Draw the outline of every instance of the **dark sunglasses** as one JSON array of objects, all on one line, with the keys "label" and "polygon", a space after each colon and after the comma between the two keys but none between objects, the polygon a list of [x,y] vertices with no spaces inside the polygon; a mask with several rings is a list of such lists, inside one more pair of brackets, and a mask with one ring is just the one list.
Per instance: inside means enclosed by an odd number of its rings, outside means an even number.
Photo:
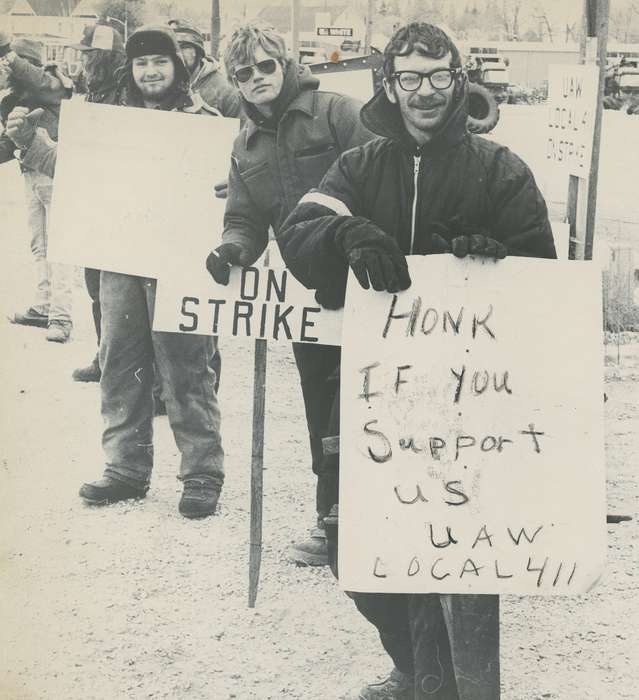
[{"label": "dark sunglasses", "polygon": [[276,71],[277,65],[277,61],[274,59],[267,59],[257,63],[254,65],[241,68],[234,72],[234,76],[238,82],[243,83],[247,82],[253,75],[255,69],[266,76],[272,74]]},{"label": "dark sunglasses", "polygon": [[399,85],[404,91],[412,92],[420,89],[424,78],[427,78],[432,88],[436,90],[447,90],[452,84],[454,79],[460,73],[459,69],[438,69],[429,73],[422,73],[414,71],[399,71],[394,73],[392,77],[396,78]]}]

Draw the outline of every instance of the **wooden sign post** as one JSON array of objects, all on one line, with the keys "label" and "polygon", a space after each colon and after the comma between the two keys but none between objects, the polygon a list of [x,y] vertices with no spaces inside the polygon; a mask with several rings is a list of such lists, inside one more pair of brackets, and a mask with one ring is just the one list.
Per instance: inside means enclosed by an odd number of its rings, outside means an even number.
[{"label": "wooden sign post", "polygon": [[587,65],[598,65],[599,71],[591,161],[588,175],[584,177],[570,175],[566,216],[570,226],[571,237],[570,258],[577,260],[591,260],[593,252],[597,197],[598,174],[603,110],[603,95],[604,91],[609,17],[609,0],[584,0],[583,34],[580,49],[580,63]]},{"label": "wooden sign post", "polygon": [[253,397],[251,474],[250,487],[250,530],[249,553],[249,581],[248,604],[250,608],[255,607],[258,591],[261,561],[262,543],[263,468],[264,429],[267,355],[267,340],[258,338],[255,342]]}]

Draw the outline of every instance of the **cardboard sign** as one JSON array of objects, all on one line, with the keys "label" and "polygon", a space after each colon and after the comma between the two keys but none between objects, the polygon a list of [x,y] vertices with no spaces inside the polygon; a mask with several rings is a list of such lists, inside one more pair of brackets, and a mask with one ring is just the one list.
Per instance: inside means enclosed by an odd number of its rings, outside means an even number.
[{"label": "cardboard sign", "polygon": [[603,439],[603,403],[600,272],[594,264],[517,258],[495,262],[442,256],[410,257],[412,288],[398,295],[362,290],[352,277],[349,282],[343,328],[341,395],[339,561],[340,585],[346,590],[381,592],[506,593],[543,595],[587,592],[602,573],[606,547]]},{"label": "cardboard sign", "polygon": [[588,177],[591,163],[598,84],[598,67],[589,65],[551,65],[549,69],[549,93],[547,107],[547,126],[546,159],[568,173],[582,177]]},{"label": "cardboard sign", "polygon": [[239,129],[239,120],[219,117],[87,103],[74,100],[62,102],[56,171],[54,182],[48,254],[51,261],[154,278],[179,266],[196,267],[220,241],[225,202],[214,197],[213,186],[228,176],[232,142]]},{"label": "cardboard sign", "polygon": [[157,283],[154,322],[154,330],[161,331],[217,335],[221,337],[264,338],[270,341],[341,345],[342,312],[323,309],[315,300],[314,292],[303,287],[284,266],[269,268],[258,265],[244,269],[233,268],[228,286],[215,284],[201,263],[198,269],[191,270],[188,276],[173,274],[163,276]]}]

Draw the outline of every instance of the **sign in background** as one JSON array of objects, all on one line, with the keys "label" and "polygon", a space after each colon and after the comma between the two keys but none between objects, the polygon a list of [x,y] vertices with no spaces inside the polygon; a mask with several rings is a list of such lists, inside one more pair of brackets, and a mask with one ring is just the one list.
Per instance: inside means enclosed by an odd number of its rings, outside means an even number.
[{"label": "sign in background", "polygon": [[597,102],[598,67],[588,65],[551,65],[549,69],[549,92],[547,106],[547,126],[546,159],[553,164],[560,167],[567,173],[588,178],[592,153],[595,115]]},{"label": "sign in background", "polygon": [[228,176],[232,144],[239,127],[239,120],[193,114],[96,104],[73,100],[62,102],[56,171],[54,182],[48,254],[51,261],[155,278],[178,267],[192,268],[204,261],[209,251],[217,245],[221,236],[225,202],[214,197],[213,186]]},{"label": "sign in background", "polygon": [[365,291],[351,278],[343,327],[340,457],[340,584],[346,591],[561,594],[586,592],[601,575],[605,553],[605,523],[600,272],[594,264],[510,258],[498,263],[441,256],[410,258],[412,288],[398,295]]},{"label": "sign in background", "polygon": [[317,36],[330,36],[349,37],[353,37],[353,28],[337,27],[317,27]]}]

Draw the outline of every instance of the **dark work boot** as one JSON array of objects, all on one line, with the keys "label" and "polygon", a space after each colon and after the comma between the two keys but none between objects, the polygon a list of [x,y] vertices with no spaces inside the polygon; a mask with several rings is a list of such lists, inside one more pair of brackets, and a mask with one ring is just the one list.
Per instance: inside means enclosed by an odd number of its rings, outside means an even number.
[{"label": "dark work boot", "polygon": [[99,364],[98,356],[97,353],[90,365],[76,369],[72,374],[72,380],[79,382],[99,382],[101,378],[101,372]]},{"label": "dark work boot", "polygon": [[33,326],[43,328],[47,328],[49,324],[48,314],[43,314],[33,307],[29,307],[25,312],[17,312],[11,317],[9,317],[10,322],[16,324]]},{"label": "dark work boot", "polygon": [[324,566],[328,565],[328,555],[325,528],[317,526],[310,530],[310,535],[306,540],[293,544],[289,550],[288,560],[301,566]]},{"label": "dark work boot", "polygon": [[148,490],[146,486],[135,487],[107,476],[99,480],[91,483],[83,484],[78,494],[90,505],[106,505],[129,499],[140,499],[144,498]]},{"label": "dark work boot", "polygon": [[216,483],[209,480],[196,477],[184,478],[184,482],[183,492],[179,504],[179,510],[180,514],[187,518],[203,518],[214,514],[216,510],[217,505],[220,494],[220,488]]},{"label": "dark work boot", "polygon": [[367,685],[360,692],[357,700],[413,700],[414,696],[414,681],[413,676],[403,673],[395,667],[391,672],[388,678],[381,682]]}]

